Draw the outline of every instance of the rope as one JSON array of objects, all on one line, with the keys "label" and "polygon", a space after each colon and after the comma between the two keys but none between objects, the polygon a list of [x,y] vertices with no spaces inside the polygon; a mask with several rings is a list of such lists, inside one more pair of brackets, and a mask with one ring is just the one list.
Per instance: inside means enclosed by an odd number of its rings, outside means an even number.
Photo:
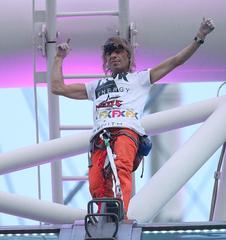
[{"label": "rope", "polygon": [[226,147],[226,141],[223,145],[221,152],[220,158],[218,163],[217,170],[214,175],[215,180],[214,182],[213,193],[211,203],[211,207],[210,212],[209,221],[213,221],[213,217],[216,205],[216,200],[218,192],[218,185],[220,177],[221,170],[224,158],[225,151]]}]

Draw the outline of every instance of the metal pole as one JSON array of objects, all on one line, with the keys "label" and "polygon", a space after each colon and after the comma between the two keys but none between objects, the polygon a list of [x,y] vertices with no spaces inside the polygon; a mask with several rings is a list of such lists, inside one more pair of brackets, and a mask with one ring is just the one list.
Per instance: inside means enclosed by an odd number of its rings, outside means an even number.
[{"label": "metal pole", "polygon": [[225,187],[226,179],[226,153],[224,153],[223,160],[222,170],[221,171],[219,177],[220,177],[219,180],[218,194],[217,195],[215,208],[213,216],[213,221],[226,221],[226,191]]},{"label": "metal pole", "polygon": [[77,177],[69,176],[63,176],[62,179],[64,181],[87,181],[88,180],[88,176],[75,176]]},{"label": "metal pole", "polygon": [[61,127],[60,125],[60,130],[88,130],[93,128],[93,126],[91,125],[62,125]]},{"label": "metal pole", "polygon": [[[130,13],[129,4],[129,0],[118,0],[119,16],[119,33],[120,37],[121,37],[129,41],[129,30],[130,16],[129,11]],[[133,197],[136,192],[136,188],[135,173],[133,173],[132,176],[132,195]]]},{"label": "metal pole", "polygon": [[[32,46],[33,54],[33,67],[34,85],[33,89],[34,91],[34,98],[35,116],[36,136],[36,142],[38,145],[39,141],[39,130],[38,105],[37,88],[37,82],[35,81],[36,63],[36,55],[35,38],[35,4],[35,0],[33,0],[32,3],[32,7],[33,25],[33,48]],[[37,166],[38,187],[38,196],[40,200],[41,198],[41,171],[40,166]]]},{"label": "metal pole", "polygon": [[118,0],[119,12],[119,33],[121,37],[127,40],[129,40],[129,24],[130,20],[129,11],[129,0]]},{"label": "metal pole", "polygon": [[76,220],[80,220],[84,219],[85,215],[87,214],[85,210],[72,208],[61,204],[49,202],[48,201],[40,200],[32,198],[9,193],[0,191],[0,211],[3,213],[21,217],[26,218],[32,219],[38,221],[54,224],[72,224]]},{"label": "metal pole", "polygon": [[[75,74],[73,75],[64,75],[64,77],[63,75],[64,79],[83,79],[98,78],[102,78],[106,77],[106,75],[102,74]],[[111,75],[107,75],[107,78],[109,76]]]},{"label": "metal pole", "polygon": [[129,206],[128,217],[131,219],[135,219],[140,222],[147,222],[154,218],[159,211],[176,193],[201,167],[226,140],[226,124],[225,120],[226,110],[226,102],[223,102],[196,132],[163,166],[136,195],[132,198]]},{"label": "metal pole", "polygon": [[[59,97],[52,94],[51,91],[51,86],[50,73],[53,62],[56,52],[56,0],[46,0],[47,30],[47,74],[48,96],[48,100],[49,122],[49,138],[51,139],[60,138],[59,121]],[[61,182],[62,176],[62,170],[61,161],[60,160],[51,163],[52,186],[52,197],[53,201],[59,203],[63,203],[63,199],[62,180]]]},{"label": "metal pole", "polygon": [[87,11],[85,12],[63,12],[57,13],[57,17],[78,17],[95,16],[118,16],[118,12],[116,11]]}]

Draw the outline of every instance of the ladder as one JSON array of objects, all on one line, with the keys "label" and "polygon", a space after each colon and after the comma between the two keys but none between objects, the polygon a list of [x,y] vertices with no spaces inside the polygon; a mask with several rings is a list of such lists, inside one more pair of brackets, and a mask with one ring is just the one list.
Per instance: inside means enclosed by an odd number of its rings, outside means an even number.
[{"label": "ladder", "polygon": [[[52,94],[50,90],[50,71],[56,51],[57,31],[56,26],[56,22],[58,19],[70,17],[96,17],[105,16],[118,17],[119,28],[118,32],[120,36],[130,41],[132,46],[136,46],[135,40],[136,30],[134,23],[129,23],[129,0],[118,0],[118,10],[110,11],[97,11],[75,12],[57,12],[56,7],[56,0],[46,0],[46,10],[36,10],[35,0],[33,0],[33,62],[35,103],[36,121],[36,141],[39,142],[38,130],[37,89],[37,84],[42,83],[47,83],[48,93],[48,105],[49,127],[49,140],[59,138],[61,130],[72,130],[91,129],[92,126],[83,125],[63,126],[60,124],[59,109],[59,97]],[[63,181],[74,180],[82,181],[87,180],[87,176],[66,177],[62,176],[62,164],[60,160],[51,163],[52,194],[52,201],[63,204]],[[42,56],[46,58],[46,71],[42,72],[36,70],[36,57],[37,47],[41,52]],[[105,76],[102,74],[81,74],[79,75],[65,75],[64,78],[67,79],[100,78]]]}]

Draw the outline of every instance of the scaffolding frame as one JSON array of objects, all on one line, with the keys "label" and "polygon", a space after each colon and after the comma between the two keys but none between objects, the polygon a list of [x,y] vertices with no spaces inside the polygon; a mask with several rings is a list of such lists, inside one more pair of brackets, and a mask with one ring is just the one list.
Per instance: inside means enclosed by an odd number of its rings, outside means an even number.
[{"label": "scaffolding frame", "polygon": [[[56,38],[56,27],[54,27],[56,21],[52,24],[53,18],[55,21],[57,16],[56,11],[56,0],[46,0],[47,7],[46,14],[42,11],[35,12],[35,19],[38,21],[42,20],[47,22],[46,30],[42,24],[41,38],[45,37],[46,32],[47,34],[47,42],[46,46],[42,45],[42,53],[45,54],[44,48],[46,47],[48,57],[47,60],[47,64],[48,72],[34,72],[35,83],[46,82],[47,78],[48,88],[49,91],[50,87],[50,68],[52,64],[53,58],[55,56]],[[43,161],[32,158],[33,163],[26,164],[19,162],[20,168],[21,169],[25,168],[32,165],[35,166],[42,163],[46,162],[46,158],[50,158],[49,162],[53,162],[52,165],[52,169],[53,201],[55,202],[62,203],[62,174],[60,161],[59,157],[54,157],[49,153],[41,160]],[[59,98],[48,91],[49,114],[50,136],[50,143],[57,144],[56,138],[60,138],[60,130],[66,128],[71,128],[71,126],[60,126],[59,121]],[[217,206],[219,215],[215,215],[215,219],[219,220],[220,219],[225,220],[226,216],[225,209],[222,204],[225,200],[226,196],[224,196],[224,200],[219,201]],[[0,168],[2,173],[10,172],[15,170],[15,165],[11,165],[11,166],[8,170],[4,170],[5,159],[7,159],[7,156],[13,157],[14,161],[17,155],[11,155],[3,154],[1,158],[3,162]],[[6,213],[12,213],[16,215],[21,215],[16,211],[20,211],[17,208],[12,210],[12,205],[7,205],[10,201],[6,201]],[[80,145],[78,147],[73,153],[73,155],[80,153],[82,151],[81,148],[86,149],[86,140],[88,139],[83,139],[85,143],[85,147]],[[193,123],[198,122],[196,118],[196,113],[190,114],[190,119]],[[68,153],[65,149],[60,157],[67,156],[71,156],[72,152]],[[116,16],[117,14],[111,12],[111,14],[102,12],[101,15],[110,14],[108,15]],[[66,17],[66,13],[59,13],[58,16],[61,17]],[[163,130],[168,130],[173,129],[173,127],[169,125]],[[89,78],[94,76],[78,76],[79,79],[84,77]],[[63,76],[66,78],[76,78],[76,76]],[[224,139],[221,144],[225,141],[226,137],[223,135],[220,141]],[[92,12],[86,12],[85,16],[92,14]],[[184,127],[187,123],[183,118],[183,125]],[[35,219],[40,220],[39,216],[35,215]],[[41,144],[39,150],[44,148],[42,147],[45,146]],[[84,129],[89,129],[89,126],[85,126]],[[145,124],[150,124],[149,119]],[[101,76],[95,74],[95,78]],[[219,112],[223,113],[223,107]],[[27,202],[25,201],[22,199],[23,204]],[[215,124],[218,125],[219,123],[215,121]],[[176,119],[174,124],[177,125]],[[200,118],[203,120],[205,116]],[[164,131],[158,129],[159,132]],[[32,148],[29,150],[33,150],[36,148]],[[52,161],[56,159],[59,161]],[[55,185],[57,188],[53,189]],[[120,3],[124,2],[119,0]],[[222,99],[221,97],[216,100]],[[168,121],[169,117],[167,113],[168,118],[167,119]],[[30,158],[33,155],[29,155]],[[50,29],[53,31],[48,31]],[[153,122],[157,121],[155,119]],[[24,149],[20,152],[22,153]],[[157,208],[155,211],[159,210]],[[225,99],[222,101],[225,102]],[[15,205],[16,207],[16,200]]]},{"label": "scaffolding frame", "polygon": [[[36,125],[36,135],[38,135],[38,123],[37,92],[36,87],[38,83],[47,83],[48,95],[48,105],[49,127],[49,139],[55,139],[60,137],[60,130],[79,130],[90,129],[91,126],[82,125],[70,126],[61,126],[60,124],[59,97],[51,93],[51,85],[50,72],[56,52],[57,33],[56,24],[57,18],[78,17],[85,17],[90,16],[94,17],[101,16],[117,16],[119,21],[119,27],[118,32],[120,36],[134,43],[133,37],[136,33],[136,31],[133,24],[129,25],[129,0],[118,1],[118,11],[96,11],[74,12],[57,12],[57,0],[46,0],[46,11],[35,11],[35,0],[33,0],[33,27],[34,29],[33,34],[38,36],[39,40],[38,49],[41,50],[43,57],[46,57],[46,62],[47,68],[46,72],[36,72],[36,64],[34,64],[35,97]],[[52,194],[52,201],[63,204],[63,181],[75,180],[82,181],[87,178],[77,176],[69,178],[62,176],[62,163],[60,159],[58,161],[51,163]],[[71,75],[64,75],[64,79],[100,78],[106,76],[103,74],[75,74]],[[36,40],[37,36],[33,36],[34,41],[34,45],[37,45]],[[34,63],[36,63],[36,55],[34,52]],[[41,195],[40,184],[39,185],[39,197]],[[39,141],[37,136],[37,138],[37,144]],[[39,177],[40,175],[40,168],[39,170]],[[35,47],[33,50],[36,51]]]}]

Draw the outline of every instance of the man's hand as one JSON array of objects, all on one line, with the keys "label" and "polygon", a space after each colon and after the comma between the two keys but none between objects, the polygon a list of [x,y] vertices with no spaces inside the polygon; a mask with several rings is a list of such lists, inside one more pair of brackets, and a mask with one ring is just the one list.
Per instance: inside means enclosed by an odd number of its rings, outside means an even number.
[{"label": "man's hand", "polygon": [[200,26],[199,31],[197,35],[201,38],[204,39],[206,35],[210,33],[210,32],[214,30],[215,26],[213,20],[209,18],[210,19],[207,19],[203,18],[203,20]]},{"label": "man's hand", "polygon": [[71,50],[69,45],[70,39],[67,39],[67,41],[58,45],[57,47],[57,51],[56,56],[61,58],[63,59],[67,56],[70,51]]}]

